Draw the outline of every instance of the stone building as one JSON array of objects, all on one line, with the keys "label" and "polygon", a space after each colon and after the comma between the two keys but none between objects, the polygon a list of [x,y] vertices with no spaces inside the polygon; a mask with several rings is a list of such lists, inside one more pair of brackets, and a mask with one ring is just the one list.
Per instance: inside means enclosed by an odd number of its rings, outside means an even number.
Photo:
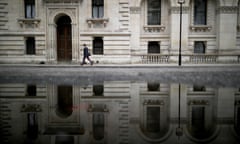
[{"label": "stone building", "polygon": [[[92,85],[86,85],[26,84],[21,83],[17,84],[0,84],[0,115],[1,127],[0,132],[1,136],[0,140],[1,144],[9,143],[13,144],[17,143],[36,144],[61,144],[65,143],[70,144],[78,144],[82,143],[91,144],[105,144],[109,143],[118,144],[135,144],[139,143],[144,144],[161,143],[165,144],[180,143],[187,143],[192,144],[203,143],[220,144],[225,143],[238,144],[240,140],[240,89],[232,87],[216,87],[186,84],[176,84],[141,82],[118,81],[106,81],[102,84]],[[180,132],[176,129],[180,127]]]},{"label": "stone building", "polygon": [[[180,7],[177,0],[73,0],[0,0],[0,63],[57,63],[61,62],[78,63],[82,60],[82,54],[83,44],[87,44],[90,49],[93,60],[102,64],[111,63],[126,63],[130,64],[143,63],[156,63],[175,64],[178,60],[180,24]],[[185,0],[182,11],[182,60],[184,64],[189,63],[239,63],[240,59],[240,8],[238,0]]]}]

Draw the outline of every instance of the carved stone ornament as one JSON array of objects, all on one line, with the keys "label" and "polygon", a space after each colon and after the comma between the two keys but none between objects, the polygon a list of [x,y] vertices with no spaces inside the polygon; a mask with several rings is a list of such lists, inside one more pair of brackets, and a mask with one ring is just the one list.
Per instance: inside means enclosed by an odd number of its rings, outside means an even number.
[{"label": "carved stone ornament", "polygon": [[41,106],[38,104],[23,104],[21,108],[21,112],[41,112],[42,110]]},{"label": "carved stone ornament", "polygon": [[96,26],[102,27],[106,27],[106,26],[109,21],[109,19],[107,18],[90,18],[86,20],[88,24],[89,28],[98,27]]},{"label": "carved stone ornament", "polygon": [[187,103],[190,105],[209,105],[209,102],[206,100],[192,100]]},{"label": "carved stone ornament", "polygon": [[192,25],[191,27],[190,25],[190,30],[194,32],[210,32],[212,30],[212,26],[204,25]]},{"label": "carved stone ornament", "polygon": [[148,26],[144,26],[144,31],[149,33],[160,32],[164,32],[165,30],[165,26],[161,25],[146,25]]},{"label": "carved stone ornament", "polygon": [[218,8],[217,12],[220,13],[231,13],[229,14],[233,13],[237,13],[238,11],[238,6],[222,6]]},{"label": "carved stone ornament", "polygon": [[39,27],[39,24],[41,20],[39,19],[18,19],[18,22],[22,28],[35,28]]},{"label": "carved stone ornament", "polygon": [[162,100],[154,100],[150,99],[152,100],[148,99],[146,100],[144,100],[143,105],[164,105],[164,101]]}]

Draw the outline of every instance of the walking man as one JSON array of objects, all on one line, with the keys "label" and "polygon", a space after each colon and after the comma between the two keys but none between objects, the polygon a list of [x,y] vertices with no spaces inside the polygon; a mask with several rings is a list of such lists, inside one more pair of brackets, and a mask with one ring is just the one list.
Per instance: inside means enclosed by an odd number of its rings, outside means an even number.
[{"label": "walking man", "polygon": [[85,45],[87,44],[83,44],[84,47],[83,52],[83,60],[81,64],[82,65],[87,64],[85,61],[86,57],[92,66],[93,65],[93,61],[91,61],[90,56],[89,50],[87,46]]}]

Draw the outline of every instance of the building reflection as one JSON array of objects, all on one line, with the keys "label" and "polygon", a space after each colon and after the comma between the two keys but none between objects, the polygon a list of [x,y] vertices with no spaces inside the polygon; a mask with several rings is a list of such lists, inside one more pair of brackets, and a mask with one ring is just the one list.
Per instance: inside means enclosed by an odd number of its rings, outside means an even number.
[{"label": "building reflection", "polygon": [[[181,84],[180,88],[181,96],[180,103],[178,99],[179,93],[179,85],[156,82],[141,82],[119,81],[109,81],[101,84],[91,85],[60,85],[48,84],[44,85],[34,84],[0,84],[0,105],[1,137],[0,144],[9,143],[40,144],[44,143],[55,144],[73,144],[84,143],[95,144],[118,143],[140,143],[144,144],[153,143],[163,143],[167,144],[179,142],[184,143],[223,143],[227,142],[232,144],[239,143],[240,129],[240,89],[223,87],[219,88],[206,86]],[[183,134],[180,138],[174,133],[178,125],[179,113],[178,109],[179,103],[181,107],[180,125],[183,129]]]}]

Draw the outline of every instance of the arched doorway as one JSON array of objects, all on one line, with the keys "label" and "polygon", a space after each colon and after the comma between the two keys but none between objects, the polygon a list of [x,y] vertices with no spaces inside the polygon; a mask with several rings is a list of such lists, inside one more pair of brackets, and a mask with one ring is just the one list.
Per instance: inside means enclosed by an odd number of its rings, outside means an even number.
[{"label": "arched doorway", "polygon": [[60,61],[71,61],[72,59],[72,32],[71,21],[70,17],[65,15],[65,16],[60,16],[56,22],[57,26],[57,60]]}]

